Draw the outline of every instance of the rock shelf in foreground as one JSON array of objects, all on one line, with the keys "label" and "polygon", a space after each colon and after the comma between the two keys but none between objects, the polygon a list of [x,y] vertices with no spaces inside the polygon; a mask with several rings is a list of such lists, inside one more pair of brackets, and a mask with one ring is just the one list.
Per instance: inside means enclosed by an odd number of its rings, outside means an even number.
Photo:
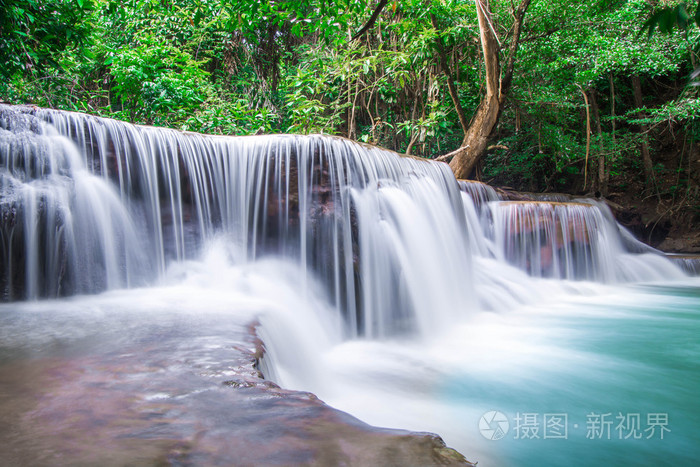
[{"label": "rock shelf in foreground", "polygon": [[5,465],[317,465],[380,465],[384,466],[471,465],[457,451],[447,448],[437,435],[372,427],[345,413],[332,408],[310,393],[286,390],[263,378],[257,366],[262,346],[251,326],[241,326],[240,333],[227,342],[214,343],[205,338],[190,339],[173,348],[171,341],[148,343],[105,353],[48,357],[21,357],[0,363],[0,415],[5,423],[0,428],[0,464]]}]

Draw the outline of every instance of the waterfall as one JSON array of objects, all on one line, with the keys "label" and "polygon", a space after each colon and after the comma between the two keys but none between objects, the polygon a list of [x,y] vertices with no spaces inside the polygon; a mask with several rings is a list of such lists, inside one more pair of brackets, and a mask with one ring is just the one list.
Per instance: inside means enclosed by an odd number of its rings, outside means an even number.
[{"label": "waterfall", "polygon": [[669,259],[670,259],[681,268],[690,274],[695,275],[700,275],[700,255],[678,255],[672,254],[668,255]]},{"label": "waterfall", "polygon": [[682,276],[677,268],[650,247],[642,253],[632,253],[625,245],[625,240],[629,234],[613,220],[612,215],[605,205],[593,201],[579,202],[503,201],[489,204],[489,214],[492,219],[492,234],[495,245],[496,257],[517,267],[536,277],[550,277],[558,279],[583,279],[609,283],[650,280],[656,278],[678,278]]},{"label": "waterfall", "polygon": [[610,282],[652,280],[683,276],[681,271],[657,253],[630,253],[616,224],[601,205],[552,202],[503,202],[490,186],[455,180],[447,165],[409,157],[335,137],[286,135],[237,137],[209,136],[131,124],[69,112],[0,105],[0,253],[2,262],[0,286],[5,299],[49,297],[92,292],[157,281],[171,263],[197,257],[208,240],[224,236],[235,261],[241,264],[274,255],[298,262],[303,278],[320,279],[331,304],[343,315],[349,335],[378,336],[409,332],[428,333],[435,327],[448,326],[458,311],[474,307],[480,299],[474,283],[495,286],[501,273],[484,274],[473,259],[487,259],[505,271],[517,267],[531,276]]},{"label": "waterfall", "polygon": [[2,297],[6,299],[19,298],[34,298],[92,291],[107,288],[127,287],[138,282],[138,274],[143,264],[139,250],[139,244],[132,218],[113,187],[97,178],[86,168],[84,158],[73,143],[49,126],[44,126],[38,131],[37,122],[25,115],[4,115],[0,127],[0,214],[3,220],[0,229],[2,268]]},{"label": "waterfall", "polygon": [[496,201],[501,199],[495,189],[484,183],[476,181],[466,180],[459,180],[458,185],[461,191],[467,195],[472,201],[475,206],[480,207],[491,201]]}]

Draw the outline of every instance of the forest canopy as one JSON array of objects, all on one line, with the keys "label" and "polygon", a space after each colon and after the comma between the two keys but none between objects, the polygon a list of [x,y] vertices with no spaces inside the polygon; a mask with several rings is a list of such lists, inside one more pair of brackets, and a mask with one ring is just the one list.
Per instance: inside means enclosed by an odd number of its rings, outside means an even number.
[{"label": "forest canopy", "polygon": [[272,1],[250,0],[0,0],[0,100],[87,112],[133,122],[215,134],[241,135],[257,133],[322,133],[338,135],[422,157],[449,160],[473,142],[468,136],[478,124],[482,143],[472,163],[460,173],[522,190],[606,194],[640,185],[647,194],[698,205],[700,105],[695,71],[700,51],[700,2],[625,0],[484,0]]}]

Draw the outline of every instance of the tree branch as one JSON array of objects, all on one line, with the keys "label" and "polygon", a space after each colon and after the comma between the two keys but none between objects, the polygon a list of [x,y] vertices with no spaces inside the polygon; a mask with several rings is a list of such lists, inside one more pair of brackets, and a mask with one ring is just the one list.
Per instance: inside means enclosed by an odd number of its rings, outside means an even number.
[{"label": "tree branch", "polygon": [[467,150],[467,148],[463,146],[462,146],[457,149],[451,152],[438,157],[434,160],[442,162],[446,162],[450,160],[455,156]]},{"label": "tree branch", "polygon": [[503,98],[507,93],[512,82],[515,60],[519,44],[525,14],[532,0],[522,0],[515,14],[515,20],[512,40],[509,49],[509,55],[506,63],[504,75],[500,85],[499,98],[502,102]]},{"label": "tree branch", "polygon": [[353,36],[351,40],[355,40],[359,38],[363,35],[370,29],[371,29],[374,24],[378,18],[381,12],[388,2],[388,0],[380,0],[372,15],[365,25]]},{"label": "tree branch", "polygon": [[548,37],[564,29],[562,26],[557,26],[539,34],[531,35],[521,39],[520,42],[521,44],[538,40],[543,38]]},{"label": "tree branch", "polygon": [[[462,129],[465,134],[468,130],[469,124],[459,98],[458,92],[449,65],[448,59],[443,47],[440,37],[438,37],[436,43],[439,63],[446,77],[449,93],[451,97],[461,125]],[[439,33],[439,30],[435,16],[431,12],[430,16],[431,22],[437,33]]]}]

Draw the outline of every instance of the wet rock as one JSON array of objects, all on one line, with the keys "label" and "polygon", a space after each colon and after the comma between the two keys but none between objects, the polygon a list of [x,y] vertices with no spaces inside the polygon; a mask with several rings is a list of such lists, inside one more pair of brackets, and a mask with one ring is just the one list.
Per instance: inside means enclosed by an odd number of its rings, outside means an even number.
[{"label": "wet rock", "polygon": [[658,248],[663,251],[670,252],[681,253],[696,254],[700,253],[700,232],[693,233],[688,233],[680,237],[667,236]]},{"label": "wet rock", "polygon": [[243,465],[380,466],[470,465],[459,453],[447,447],[437,435],[376,428],[325,404],[313,394],[283,389],[264,379],[257,368],[263,345],[250,326],[241,326],[239,334],[230,336],[231,341],[214,345],[205,340],[151,342],[101,353],[76,354],[72,351],[58,356],[20,356],[0,362],[0,415],[4,422],[0,428],[0,465]]}]

